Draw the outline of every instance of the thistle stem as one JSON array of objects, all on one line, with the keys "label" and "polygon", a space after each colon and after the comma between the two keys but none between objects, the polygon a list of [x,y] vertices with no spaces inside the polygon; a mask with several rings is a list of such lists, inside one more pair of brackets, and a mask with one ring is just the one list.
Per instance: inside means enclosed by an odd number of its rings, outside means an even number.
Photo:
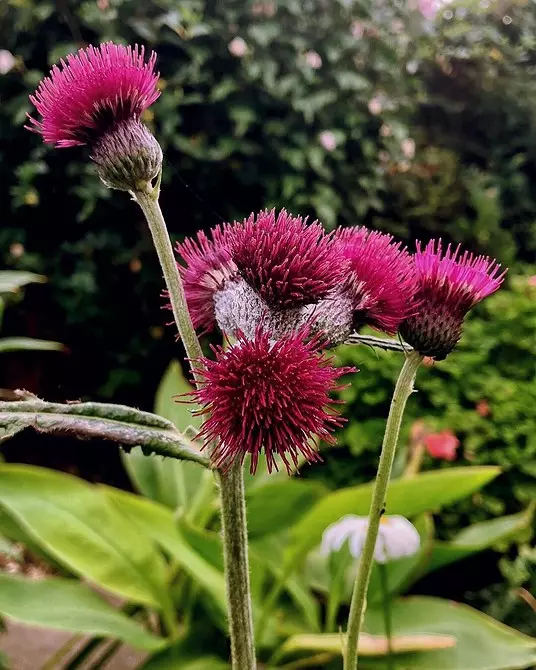
[{"label": "thistle stem", "polygon": [[253,623],[250,594],[247,530],[244,488],[243,465],[238,459],[226,473],[220,475],[223,538],[224,550],[224,565],[227,578],[226,583],[230,634],[232,642],[232,668],[238,670],[255,670],[256,666],[253,632]]},{"label": "thistle stem", "polygon": [[346,650],[344,664],[344,670],[355,670],[358,666],[358,642],[366,605],[366,597],[369,584],[375,547],[381,518],[385,511],[386,494],[389,482],[404,411],[407,400],[412,392],[415,376],[422,359],[421,355],[413,351],[407,355],[396,384],[387,421],[369,514],[369,523],[362,553],[359,562],[351,603],[348,625]]},{"label": "thistle stem", "polygon": [[[225,474],[220,476],[220,490],[225,572],[233,670],[256,670],[249,578],[246,519],[242,464],[238,462]],[[189,313],[183,285],[177,266],[168,232],[158,201],[159,184],[154,189],[148,185],[146,190],[133,192],[133,196],[145,215],[160,262],[169,296],[176,325],[188,356],[196,384],[200,382],[196,373],[196,361],[202,357],[202,350]]]}]

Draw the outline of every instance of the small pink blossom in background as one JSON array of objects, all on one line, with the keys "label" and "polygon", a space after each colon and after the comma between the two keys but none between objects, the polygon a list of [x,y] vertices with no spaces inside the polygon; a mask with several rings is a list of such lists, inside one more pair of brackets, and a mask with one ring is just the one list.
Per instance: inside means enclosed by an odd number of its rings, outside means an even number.
[{"label": "small pink blossom in background", "polygon": [[425,437],[425,445],[427,450],[431,457],[444,460],[451,461],[455,460],[456,456],[456,452],[460,444],[458,439],[453,432],[449,430],[430,434]]},{"label": "small pink blossom in background", "polygon": [[478,415],[484,418],[489,416],[491,413],[491,409],[489,404],[487,400],[483,399],[476,404],[476,408],[475,408]]},{"label": "small pink blossom in background", "polygon": [[309,67],[313,69],[317,69],[321,68],[322,64],[322,58],[315,50],[311,50],[305,53],[305,62]]},{"label": "small pink blossom in background", "polygon": [[381,98],[378,96],[374,96],[368,103],[368,109],[371,114],[376,116],[380,114],[383,110],[383,106]]},{"label": "small pink blossom in background", "polygon": [[109,7],[109,0],[97,0],[97,7],[102,11],[104,11],[108,9]]},{"label": "small pink blossom in background", "polygon": [[229,52],[234,56],[240,58],[245,56],[248,52],[248,46],[244,39],[240,37],[235,37],[228,45]]},{"label": "small pink blossom in background", "polygon": [[388,163],[390,159],[390,155],[388,151],[382,150],[378,153],[378,157],[381,163]]},{"label": "small pink blossom in background", "polygon": [[413,138],[405,138],[401,143],[401,149],[403,154],[406,158],[410,160],[414,158],[416,146]]},{"label": "small pink blossom in background", "polygon": [[404,23],[401,19],[396,19],[392,21],[391,26],[392,31],[397,34],[402,33],[404,30]]},{"label": "small pink blossom in background", "polygon": [[330,152],[336,149],[337,145],[337,141],[335,136],[332,131],[324,131],[320,133],[319,138],[320,143],[325,150]]},{"label": "small pink blossom in background", "polygon": [[365,28],[365,24],[362,22],[357,20],[352,22],[351,27],[351,33],[354,38],[359,39],[364,36]]},{"label": "small pink blossom in background", "polygon": [[421,14],[425,19],[429,20],[433,20],[437,13],[439,8],[437,0],[418,0],[418,9]]},{"label": "small pink blossom in background", "polygon": [[529,277],[527,281],[527,284],[532,287],[536,287],[536,275],[532,275],[534,276]]},{"label": "small pink blossom in background", "polygon": [[12,53],[7,50],[0,50],[0,74],[3,75],[7,74],[10,70],[14,67],[16,60]]},{"label": "small pink blossom in background", "polygon": [[251,8],[251,12],[254,16],[258,16],[273,17],[276,12],[276,7],[274,2],[268,1],[264,2],[255,2]]},{"label": "small pink blossom in background", "polygon": [[21,258],[25,253],[25,248],[22,243],[16,242],[12,244],[11,245],[9,249],[10,255],[14,258]]},{"label": "small pink blossom in background", "polygon": [[388,124],[383,124],[380,128],[380,135],[383,137],[390,137],[392,133],[392,127]]}]

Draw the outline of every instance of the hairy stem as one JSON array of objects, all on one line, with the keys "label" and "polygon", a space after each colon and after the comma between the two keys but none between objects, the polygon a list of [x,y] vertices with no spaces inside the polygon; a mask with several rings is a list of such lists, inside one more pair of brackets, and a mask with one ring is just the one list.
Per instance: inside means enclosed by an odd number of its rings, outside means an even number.
[{"label": "hairy stem", "polygon": [[242,465],[238,459],[226,473],[220,476],[223,536],[227,594],[229,609],[229,625],[232,643],[232,668],[238,670],[254,670],[256,666],[254,646],[252,613],[250,591],[247,533],[243,470]]},{"label": "hairy stem", "polygon": [[369,515],[369,524],[354,586],[348,623],[346,650],[344,664],[344,670],[355,670],[358,666],[358,641],[366,604],[366,597],[372,568],[373,556],[381,518],[385,511],[386,494],[389,482],[404,411],[408,399],[413,390],[414,379],[422,358],[417,352],[411,352],[407,356],[396,384],[387,421],[377,474],[374,487]]},{"label": "hairy stem", "polygon": [[[242,464],[237,462],[227,473],[220,476],[220,487],[225,573],[227,590],[233,670],[252,670],[256,669],[249,577],[246,519]],[[145,214],[159,258],[169,295],[176,324],[187,353],[197,385],[200,379],[196,375],[196,362],[203,354],[188,310],[184,289],[174,256],[166,225],[158,201],[158,186],[152,189],[134,192],[133,196]]]}]

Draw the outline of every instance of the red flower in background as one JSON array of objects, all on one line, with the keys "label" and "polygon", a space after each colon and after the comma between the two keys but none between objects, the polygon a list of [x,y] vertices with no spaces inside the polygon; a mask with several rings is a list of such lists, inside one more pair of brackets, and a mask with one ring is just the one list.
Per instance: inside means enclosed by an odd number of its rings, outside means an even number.
[{"label": "red flower in background", "polygon": [[318,302],[336,288],[345,275],[343,257],[332,236],[326,235],[320,222],[308,223],[300,217],[295,217],[283,210],[276,216],[275,210],[260,212],[257,216],[253,214],[242,223],[235,223],[229,230],[229,241],[232,257],[238,268],[241,276],[255,289],[269,306],[281,309],[288,309]]},{"label": "red flower in background", "polygon": [[251,472],[255,472],[260,454],[264,450],[269,472],[277,468],[276,455],[280,456],[289,472],[298,465],[298,458],[301,453],[310,462],[322,460],[310,442],[314,436],[333,444],[332,431],[345,421],[336,411],[328,409],[331,402],[329,392],[340,388],[335,381],[353,368],[335,368],[330,364],[331,360],[318,351],[319,339],[304,341],[305,332],[297,332],[272,343],[268,334],[258,329],[253,341],[242,337],[227,351],[214,346],[215,360],[204,358],[199,373],[204,381],[200,389],[192,394],[203,407],[201,414],[206,416],[200,434],[206,446],[213,441],[216,445],[212,455],[215,465],[227,469],[236,458],[242,462],[247,454],[251,454]]},{"label": "red flower in background", "polygon": [[413,299],[416,289],[415,269],[410,255],[401,242],[394,242],[392,235],[371,231],[364,227],[337,229],[336,238],[344,256],[349,261],[351,276],[351,293],[354,305],[354,327],[358,328],[364,325],[369,325],[388,334],[395,334],[401,322],[416,312],[416,305]]},{"label": "red flower in background", "polygon": [[144,48],[116,45],[110,42],[96,47],[90,46],[68,56],[66,61],[61,60],[61,67],[54,65],[49,76],[42,80],[36,92],[30,99],[42,117],[41,121],[28,117],[31,125],[27,128],[42,135],[45,142],[62,148],[92,143],[118,121],[139,120],[140,114],[158,98],[159,92],[156,88],[158,74],[154,72],[156,54],[152,53],[146,63]]},{"label": "red flower in background", "polygon": [[506,273],[495,260],[482,256],[475,256],[468,252],[461,253],[459,245],[454,251],[450,246],[443,252],[441,241],[431,240],[424,249],[417,242],[417,250],[414,259],[417,276],[417,298],[419,305],[417,313],[405,320],[401,326],[401,332],[405,339],[422,355],[442,360],[453,350],[461,336],[464,318],[469,310],[500,287]]},{"label": "red flower in background", "polygon": [[453,432],[449,430],[445,430],[441,432],[429,434],[424,438],[426,448],[428,452],[433,458],[451,461],[455,460],[457,450],[460,445],[460,442]]}]

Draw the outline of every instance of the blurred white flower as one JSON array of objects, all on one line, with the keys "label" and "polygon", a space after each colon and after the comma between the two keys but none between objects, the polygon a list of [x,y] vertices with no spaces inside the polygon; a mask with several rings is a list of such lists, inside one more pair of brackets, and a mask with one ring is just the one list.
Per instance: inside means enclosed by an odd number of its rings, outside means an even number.
[{"label": "blurred white flower", "polygon": [[415,154],[416,146],[415,142],[413,138],[407,138],[401,141],[401,149],[403,154],[406,158],[410,160],[414,158]]},{"label": "blurred white flower", "polygon": [[320,55],[316,51],[310,50],[305,53],[305,63],[313,69],[319,69],[322,65],[322,59]]},{"label": "blurred white flower", "polygon": [[368,108],[370,113],[376,116],[380,114],[383,110],[383,106],[382,99],[378,96],[374,96],[368,103]]},{"label": "blurred white flower", "polygon": [[7,50],[0,50],[0,74],[3,75],[8,73],[12,69],[15,64],[16,60],[12,53]]},{"label": "blurred white flower", "polygon": [[330,152],[336,149],[337,145],[337,140],[334,133],[331,131],[327,130],[320,133],[319,138],[320,143],[325,150]]},{"label": "blurred white flower", "polygon": [[[394,515],[382,517],[374,552],[374,559],[379,563],[383,564],[395,559],[416,554],[420,547],[420,536],[415,527],[404,516]],[[321,547],[321,553],[325,555],[339,551],[347,541],[350,554],[357,559],[361,554],[363,548],[368,527],[368,517],[361,517],[353,515],[347,515],[327,528],[324,532]]]},{"label": "blurred white flower", "polygon": [[248,46],[244,39],[240,37],[236,37],[229,43],[228,48],[232,55],[239,58],[243,57],[247,54],[248,50]]}]

